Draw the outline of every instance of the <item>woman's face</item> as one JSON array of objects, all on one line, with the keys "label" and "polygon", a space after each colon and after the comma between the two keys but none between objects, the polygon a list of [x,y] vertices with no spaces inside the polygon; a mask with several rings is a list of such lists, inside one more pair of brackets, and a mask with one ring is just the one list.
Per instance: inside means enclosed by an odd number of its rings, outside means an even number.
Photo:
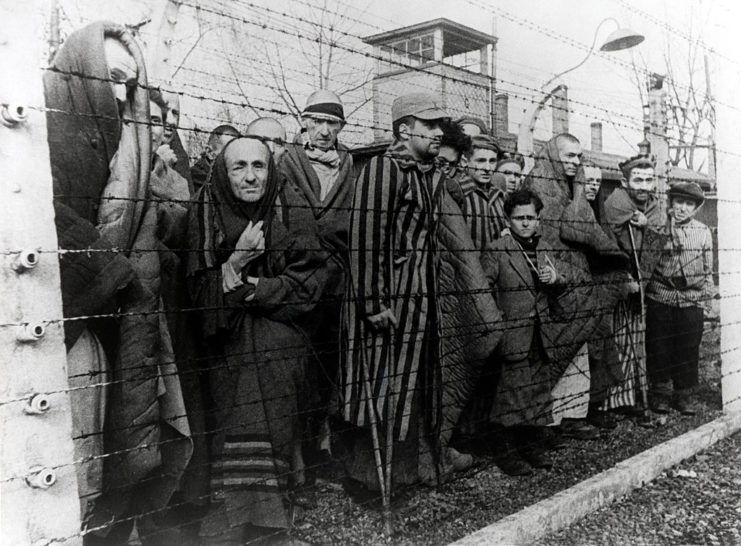
[{"label": "woman's face", "polygon": [[229,179],[231,189],[236,198],[244,202],[252,203],[260,200],[264,195],[268,178],[270,153],[265,144],[255,139],[238,139],[230,144],[224,153],[224,160]]}]

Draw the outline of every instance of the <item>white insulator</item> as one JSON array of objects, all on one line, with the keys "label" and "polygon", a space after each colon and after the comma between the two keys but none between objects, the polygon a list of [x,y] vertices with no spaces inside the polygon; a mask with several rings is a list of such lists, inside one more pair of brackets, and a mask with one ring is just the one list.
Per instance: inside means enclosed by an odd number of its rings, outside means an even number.
[{"label": "white insulator", "polygon": [[12,268],[19,273],[35,268],[38,264],[40,258],[39,251],[35,249],[24,250],[17,254],[12,263]]},{"label": "white insulator", "polygon": [[0,111],[0,122],[9,127],[11,127],[25,122],[28,118],[28,110],[25,106],[18,104],[9,104],[1,106]]},{"label": "white insulator", "polygon": [[24,410],[26,414],[33,415],[38,415],[46,413],[50,409],[51,405],[48,396],[45,394],[36,394],[31,397],[28,402]]},{"label": "white insulator", "polygon": [[37,488],[46,489],[55,484],[57,478],[55,470],[47,467],[35,467],[30,470],[25,479],[27,484],[32,487]]},{"label": "white insulator", "polygon": [[45,334],[45,325],[40,322],[33,322],[29,323],[25,323],[19,327],[16,338],[20,342],[34,342],[40,340]]}]

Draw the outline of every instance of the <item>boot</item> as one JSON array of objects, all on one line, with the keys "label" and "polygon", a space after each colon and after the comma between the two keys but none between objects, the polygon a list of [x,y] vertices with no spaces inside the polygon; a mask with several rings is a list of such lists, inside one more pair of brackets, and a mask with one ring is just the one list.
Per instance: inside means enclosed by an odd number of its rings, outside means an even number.
[{"label": "boot", "polygon": [[553,462],[546,452],[541,443],[540,427],[526,426],[524,427],[518,427],[517,436],[517,444],[518,450],[523,459],[534,468],[549,469],[553,467]]},{"label": "boot", "polygon": [[649,397],[650,408],[654,413],[661,414],[666,414],[670,413],[671,409],[669,402],[669,397],[665,395],[659,394],[654,394]]},{"label": "boot", "polygon": [[595,440],[599,438],[600,434],[598,429],[582,419],[576,419],[564,418],[561,422],[561,430],[565,438],[566,437],[584,441],[591,440]]},{"label": "boot", "polygon": [[696,415],[698,410],[697,405],[692,395],[679,392],[675,392],[672,402],[672,406],[683,415],[688,416]]},{"label": "boot", "polygon": [[514,433],[510,427],[504,427],[498,437],[498,447],[494,454],[494,460],[498,467],[506,474],[510,476],[522,476],[532,474],[533,470],[518,454]]},{"label": "boot", "polygon": [[614,415],[609,412],[596,409],[590,406],[586,421],[595,427],[607,430],[612,430],[616,428],[618,423]]}]

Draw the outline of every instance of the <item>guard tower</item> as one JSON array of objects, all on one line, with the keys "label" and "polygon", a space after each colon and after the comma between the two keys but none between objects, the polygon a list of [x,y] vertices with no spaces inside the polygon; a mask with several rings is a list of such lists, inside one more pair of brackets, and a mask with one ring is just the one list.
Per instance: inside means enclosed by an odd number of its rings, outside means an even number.
[{"label": "guard tower", "polygon": [[444,108],[455,118],[465,115],[479,117],[492,126],[493,97],[492,64],[496,50],[497,38],[444,18],[429,21],[363,38],[364,43],[374,46],[374,56],[377,60],[376,74],[373,80],[373,108],[374,142],[386,141],[391,138],[391,104],[398,95],[414,92],[429,92],[441,96]]}]

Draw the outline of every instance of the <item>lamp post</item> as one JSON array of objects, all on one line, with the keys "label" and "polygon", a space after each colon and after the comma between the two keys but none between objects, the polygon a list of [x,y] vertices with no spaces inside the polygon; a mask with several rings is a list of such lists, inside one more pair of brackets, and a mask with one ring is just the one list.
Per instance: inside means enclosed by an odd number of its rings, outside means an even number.
[{"label": "lamp post", "polygon": [[518,134],[518,150],[525,158],[527,171],[531,169],[534,162],[533,155],[533,133],[539,115],[547,102],[557,93],[566,88],[565,84],[560,84],[546,93],[545,92],[553,82],[568,73],[582,66],[594,53],[598,35],[603,24],[609,21],[614,22],[618,28],[610,34],[600,47],[600,51],[610,52],[622,50],[634,47],[644,41],[644,36],[626,28],[621,28],[617,20],[611,17],[602,20],[596,28],[592,44],[584,58],[577,64],[557,74],[541,85],[540,90],[544,94],[540,100],[529,108],[525,117],[526,123],[521,123]]}]

